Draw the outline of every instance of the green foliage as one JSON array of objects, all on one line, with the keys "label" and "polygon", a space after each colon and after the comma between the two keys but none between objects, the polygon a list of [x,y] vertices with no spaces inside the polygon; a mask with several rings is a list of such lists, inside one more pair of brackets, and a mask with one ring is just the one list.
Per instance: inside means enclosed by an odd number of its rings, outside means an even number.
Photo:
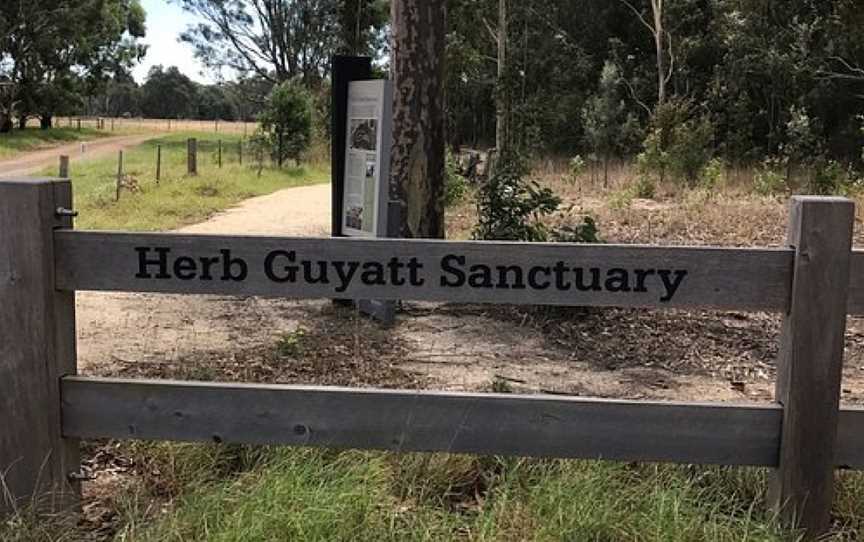
[{"label": "green foliage", "polygon": [[468,192],[468,181],[459,172],[458,165],[455,158],[452,153],[448,150],[446,155],[445,174],[445,196],[444,203],[446,207],[452,206],[462,201]]},{"label": "green foliage", "polygon": [[836,161],[832,160],[818,163],[815,167],[812,175],[809,192],[814,195],[832,195],[847,194],[851,186],[851,176],[848,170]]},{"label": "green foliage", "polygon": [[651,128],[643,143],[643,150],[637,158],[637,164],[643,176],[654,175],[663,183],[670,174],[676,181],[684,181],[691,187],[695,185],[701,172],[713,155],[713,143],[714,131],[710,120],[704,116],[694,116],[692,102],[680,100],[672,100],[660,106],[655,110]]},{"label": "green foliage", "polygon": [[754,189],[756,193],[765,196],[773,196],[787,191],[788,187],[786,181],[786,176],[780,170],[784,163],[781,159],[766,159],[754,176]]},{"label": "green foliage", "polygon": [[576,155],[569,160],[568,165],[568,178],[571,184],[576,184],[581,176],[584,174],[587,168],[587,164],[581,155]]},{"label": "green foliage", "polygon": [[279,355],[283,357],[296,357],[302,353],[303,347],[303,340],[306,333],[301,329],[299,329],[285,334],[284,333],[277,343],[276,350]]},{"label": "green foliage", "polygon": [[700,173],[712,157],[713,153],[713,127],[709,119],[705,117],[699,117],[694,119],[690,119],[675,127],[669,149],[669,162],[672,172],[677,178],[685,180],[689,186],[693,186],[699,178]]},{"label": "green foliage", "polygon": [[632,188],[632,193],[636,198],[645,199],[653,199],[656,194],[656,185],[652,179],[643,175],[638,177]]},{"label": "green foliage", "polygon": [[284,82],[274,87],[269,96],[266,107],[259,116],[262,134],[266,134],[270,147],[273,161],[281,163],[284,159],[293,159],[299,162],[302,155],[310,146],[312,137],[312,95],[307,89],[296,82]]},{"label": "green foliage", "polygon": [[559,207],[561,199],[548,188],[542,187],[537,182],[523,179],[526,174],[525,165],[518,156],[502,156],[491,177],[481,184],[477,197],[478,222],[473,234],[475,239],[487,240],[544,241],[548,240],[548,230],[542,219],[553,214]]},{"label": "green foliage", "polygon": [[562,224],[555,228],[551,235],[552,240],[556,242],[569,243],[600,243],[599,230],[593,217],[589,216],[583,216],[581,222],[569,223]]},{"label": "green foliage", "polygon": [[699,175],[699,186],[704,189],[710,191],[716,190],[722,183],[726,166],[723,160],[719,158],[711,158],[703,167]]}]

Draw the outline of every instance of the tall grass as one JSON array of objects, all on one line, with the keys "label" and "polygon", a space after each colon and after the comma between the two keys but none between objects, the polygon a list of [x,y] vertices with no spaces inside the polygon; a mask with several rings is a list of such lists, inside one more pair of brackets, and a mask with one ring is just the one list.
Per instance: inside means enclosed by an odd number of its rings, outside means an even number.
[{"label": "tall grass", "polygon": [[[396,540],[490,541],[495,540],[678,541],[794,541],[795,534],[781,529],[762,505],[766,471],[755,469],[700,468],[579,461],[517,459],[439,454],[398,454],[197,445],[137,445],[136,452],[147,458],[147,470],[173,457],[165,477],[168,486],[152,483],[138,486],[121,499],[124,525],[117,540],[155,542],[182,541]],[[160,494],[174,502],[167,513],[158,513],[150,503]],[[842,534],[838,532],[836,540],[853,540]]]}]

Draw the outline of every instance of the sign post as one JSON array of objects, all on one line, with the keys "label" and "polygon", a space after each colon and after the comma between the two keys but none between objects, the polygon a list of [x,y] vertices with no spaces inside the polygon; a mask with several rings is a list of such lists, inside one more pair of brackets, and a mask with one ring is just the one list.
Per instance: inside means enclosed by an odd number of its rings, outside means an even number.
[{"label": "sign post", "polygon": [[[387,80],[371,80],[371,62],[368,58],[348,57],[335,57],[333,68],[333,147],[332,152],[333,198],[333,236],[372,238],[394,237],[398,235],[398,222],[389,211],[394,208],[389,201],[390,154],[392,137],[392,84]],[[360,311],[389,325],[395,319],[395,301],[355,300]]]}]

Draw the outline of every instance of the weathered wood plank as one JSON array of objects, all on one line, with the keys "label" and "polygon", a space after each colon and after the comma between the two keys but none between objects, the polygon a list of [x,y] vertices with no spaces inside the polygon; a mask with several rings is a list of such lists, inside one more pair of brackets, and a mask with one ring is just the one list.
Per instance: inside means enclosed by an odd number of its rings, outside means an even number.
[{"label": "weathered wood plank", "polygon": [[771,483],[771,502],[787,525],[803,528],[808,538],[815,538],[826,532],[830,525],[840,391],[842,372],[854,210],[853,201],[842,198],[793,197],[787,241],[796,250],[790,308],[783,320],[775,398],[784,408],[780,461]]},{"label": "weathered wood plank", "polygon": [[850,276],[848,306],[848,314],[853,315],[864,315],[864,251],[860,250],[853,250],[850,264]]},{"label": "weathered wood plank", "polygon": [[0,492],[0,517],[23,504],[35,503],[41,508],[56,510],[74,502],[77,489],[67,484],[67,473],[78,470],[77,441],[61,439],[59,376],[75,373],[74,294],[54,290],[53,228],[72,226],[69,219],[55,217],[57,207],[71,207],[71,189],[68,181],[27,180],[0,182],[0,322],[0,474],[5,484]]},{"label": "weathered wood plank", "polygon": [[[792,250],[785,249],[742,249],[465,242],[381,239],[310,239],[57,231],[57,287],[66,290],[96,290],[318,298],[395,299],[463,302],[636,307],[694,307],[773,311],[786,310],[791,279]],[[328,284],[315,283],[324,268]],[[481,276],[485,268],[490,270],[489,283]],[[292,283],[291,266],[297,272]]]},{"label": "weathered wood plank", "polygon": [[845,408],[840,411],[838,426],[838,432],[836,458],[835,463],[842,468],[864,470],[864,408]]},{"label": "weathered wood plank", "polygon": [[619,401],[542,396],[442,393],[305,387],[82,378],[74,377],[62,380],[63,427],[66,437],[95,438],[118,438],[272,444],[409,451],[429,451],[549,457],[655,461],[739,465],[776,465],[782,411],[774,405],[738,406]]}]

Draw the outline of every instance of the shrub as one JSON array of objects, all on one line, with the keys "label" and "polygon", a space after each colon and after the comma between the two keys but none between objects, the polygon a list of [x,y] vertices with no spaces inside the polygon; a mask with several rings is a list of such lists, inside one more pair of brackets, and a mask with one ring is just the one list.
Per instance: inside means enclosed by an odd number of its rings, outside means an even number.
[{"label": "shrub", "polygon": [[637,179],[632,188],[632,192],[635,197],[645,199],[653,199],[656,194],[656,186],[653,180],[648,177],[643,175]]},{"label": "shrub", "polygon": [[754,177],[754,190],[759,194],[765,196],[772,196],[787,190],[786,176],[780,171],[783,161],[778,159],[773,159],[769,158],[764,161],[761,167],[756,173]]},{"label": "shrub", "polygon": [[274,87],[269,96],[264,109],[259,116],[262,134],[266,137],[273,161],[280,163],[286,159],[292,159],[298,162],[303,154],[310,146],[312,137],[313,109],[312,96],[308,90],[298,83],[293,81],[286,81]]},{"label": "shrub", "polygon": [[484,240],[545,241],[550,237],[542,219],[551,215],[558,209],[562,200],[548,188],[541,187],[534,181],[525,181],[526,169],[522,159],[515,154],[501,155],[492,176],[481,185],[477,195],[477,208],[479,220],[473,234],[474,238]]},{"label": "shrub", "polygon": [[458,165],[455,158],[452,153],[448,150],[446,155],[445,174],[445,195],[444,204],[448,207],[458,203],[466,196],[468,189],[468,184],[466,179],[458,171]]},{"label": "shrub", "polygon": [[582,157],[581,155],[577,155],[569,160],[569,175],[568,179],[571,184],[576,184],[578,180],[585,172],[587,165],[586,161]]},{"label": "shrub", "polygon": [[556,242],[577,243],[597,243],[601,242],[598,229],[595,220],[590,216],[584,216],[581,223],[569,224],[564,224],[556,228],[552,233],[552,240]]},{"label": "shrub", "polygon": [[725,168],[725,164],[722,159],[717,158],[713,158],[703,167],[699,175],[699,186],[709,191],[715,190],[722,182]]},{"label": "shrub", "polygon": [[828,160],[830,161],[817,163],[814,167],[812,174],[810,185],[810,193],[816,195],[828,195],[846,193],[850,186],[850,176],[847,171],[841,164],[834,160]]},{"label": "shrub", "polygon": [[714,136],[713,124],[705,117],[686,121],[674,129],[672,140],[668,153],[670,166],[673,173],[677,178],[685,180],[691,187],[695,185],[700,173],[712,157],[713,153],[712,143]]}]

